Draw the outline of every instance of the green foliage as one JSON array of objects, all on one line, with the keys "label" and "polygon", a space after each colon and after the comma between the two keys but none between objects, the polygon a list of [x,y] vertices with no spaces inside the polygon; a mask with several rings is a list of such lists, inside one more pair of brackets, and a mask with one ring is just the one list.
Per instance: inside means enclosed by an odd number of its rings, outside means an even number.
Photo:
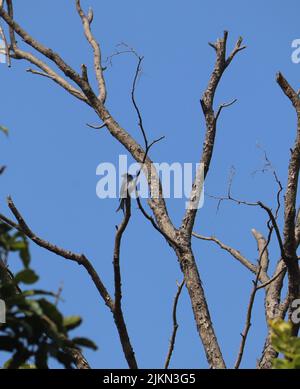
[{"label": "green foliage", "polygon": [[69,347],[78,349],[85,347],[96,350],[97,346],[89,339],[76,337],[72,339],[70,332],[82,323],[81,317],[77,316],[64,317],[57,307],[57,294],[52,292],[39,289],[32,289],[21,291],[20,284],[33,285],[38,281],[39,277],[30,267],[30,256],[27,238],[19,232],[14,232],[12,228],[0,222],[0,261],[5,264],[9,254],[15,252],[21,260],[23,269],[14,276],[8,271],[4,272],[9,276],[0,277],[0,298],[4,300],[6,305],[6,324],[0,324],[0,350],[8,352],[11,356],[3,367],[11,369],[17,368],[22,369],[30,369],[34,368],[43,369],[48,368],[49,359],[53,358],[66,368],[73,368],[73,358],[67,351]]},{"label": "green foliage", "polygon": [[0,131],[2,132],[6,135],[8,135],[9,131],[7,128],[1,125],[0,126]]},{"label": "green foliage", "polygon": [[270,321],[270,323],[272,330],[271,341],[273,346],[276,351],[284,355],[284,359],[276,358],[273,362],[273,368],[278,369],[300,369],[300,338],[292,336],[292,328],[291,323],[286,322],[280,319],[274,319],[276,320]]},{"label": "green foliage", "polygon": [[7,257],[10,252],[14,252],[18,253],[20,258],[22,261],[25,268],[28,269],[30,261],[30,256],[28,242],[27,238],[24,235],[17,231],[16,233],[13,228],[7,225],[0,221],[0,257],[5,263]]}]

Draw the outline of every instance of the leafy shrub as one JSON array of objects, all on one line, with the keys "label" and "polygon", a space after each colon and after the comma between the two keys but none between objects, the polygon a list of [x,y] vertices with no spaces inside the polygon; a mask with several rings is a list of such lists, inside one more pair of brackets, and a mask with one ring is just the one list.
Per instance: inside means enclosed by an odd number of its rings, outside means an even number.
[{"label": "leafy shrub", "polygon": [[278,353],[282,353],[284,357],[283,359],[277,358],[273,360],[273,368],[278,369],[300,369],[300,338],[298,337],[292,336],[292,327],[291,323],[286,322],[280,319],[276,319],[270,322],[272,330],[271,341],[274,348]]}]

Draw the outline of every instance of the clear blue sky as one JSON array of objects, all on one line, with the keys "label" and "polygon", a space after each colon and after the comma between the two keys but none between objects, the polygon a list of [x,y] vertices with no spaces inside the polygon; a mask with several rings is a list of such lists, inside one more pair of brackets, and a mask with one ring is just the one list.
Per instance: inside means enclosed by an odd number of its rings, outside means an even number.
[{"label": "clear blue sky", "polygon": [[[275,207],[276,186],[270,174],[251,176],[253,171],[263,166],[262,152],[256,147],[258,142],[266,151],[285,186],[289,150],[295,137],[295,114],[274,80],[276,72],[280,69],[295,88],[299,88],[300,65],[291,62],[291,41],[300,37],[298,0],[236,1],[159,0],[145,1],[132,0],[82,1],[84,7],[92,6],[94,10],[93,29],[102,46],[104,58],[113,53],[118,43],[125,42],[145,56],[143,74],[138,86],[137,97],[142,110],[150,139],[165,135],[166,139],[154,147],[150,155],[156,162],[198,162],[203,140],[204,126],[199,100],[208,80],[215,59],[213,50],[206,44],[223,34],[224,28],[229,30],[229,49],[241,34],[248,48],[238,55],[224,76],[216,97],[216,104],[236,98],[239,102],[222,113],[219,124],[214,156],[205,189],[209,194],[222,195],[226,193],[230,168],[234,164],[236,171],[233,187],[235,196],[252,201],[261,200]],[[8,214],[5,198],[10,193],[33,230],[46,239],[71,250],[85,253],[93,262],[108,288],[112,291],[112,255],[115,226],[122,216],[115,213],[117,200],[99,200],[94,192],[98,178],[95,173],[97,165],[102,162],[116,162],[125,151],[105,130],[98,132],[85,127],[85,123],[98,120],[92,110],[46,79],[26,73],[27,63],[14,62],[11,70],[1,63],[0,74],[2,98],[0,108],[1,123],[10,129],[9,139],[1,138],[1,163],[9,167],[1,178],[0,211]],[[123,302],[126,319],[140,368],[158,368],[163,366],[171,332],[171,309],[177,281],[182,279],[175,255],[159,234],[155,232],[134,205],[132,217],[122,246]],[[104,368],[126,367],[112,318],[84,270],[31,244],[33,266],[41,274],[40,287],[55,289],[64,281],[63,302],[60,307],[67,314],[79,314],[85,318],[79,333],[94,338],[99,347],[98,352],[86,352],[87,357],[93,367]],[[238,350],[252,284],[252,275],[228,255],[210,243],[194,241],[194,249],[217,334],[228,366],[233,366]],[[15,0],[15,17],[25,28],[42,42],[56,50],[77,69],[84,63],[91,65],[91,52],[83,36],[81,24],[72,1],[53,0],[49,1]],[[195,231],[207,235],[213,235],[242,251],[252,262],[257,260],[256,244],[249,231],[254,227],[266,233],[265,216],[260,210],[225,203],[216,215],[216,201],[206,198],[205,207],[199,211]],[[113,66],[106,71],[109,110],[125,128],[142,142],[133,108],[130,102],[130,90],[136,59],[125,55],[114,59]],[[207,364],[196,330],[188,296],[184,290],[178,308],[179,331],[171,368],[206,368]],[[261,290],[255,305],[253,321],[242,367],[253,367],[261,353],[266,332],[263,307],[263,293]],[[170,214],[178,226],[184,211],[184,200],[168,200]],[[279,256],[276,244],[271,248],[272,268]],[[20,268],[20,263],[11,261],[12,269]]]}]

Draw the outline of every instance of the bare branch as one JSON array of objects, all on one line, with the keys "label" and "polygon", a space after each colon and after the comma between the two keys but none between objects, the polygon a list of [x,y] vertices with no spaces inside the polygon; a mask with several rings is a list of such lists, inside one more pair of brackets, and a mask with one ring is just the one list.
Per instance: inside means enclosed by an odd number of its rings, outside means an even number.
[{"label": "bare branch", "polygon": [[272,173],[276,183],[278,187],[277,196],[276,195],[277,201],[277,208],[275,214],[275,219],[277,220],[280,208],[281,208],[281,192],[283,191],[283,187],[277,173],[268,157],[267,152],[260,147],[260,145],[257,146],[263,151],[265,163],[264,166],[261,170],[257,170],[253,172],[253,175],[260,171],[264,173],[270,169]]},{"label": "bare branch", "polygon": [[274,229],[276,233],[277,239],[281,254],[282,257],[284,257],[283,243],[282,240],[278,224],[277,223],[276,219],[278,212],[278,208],[277,208],[275,216],[274,215],[271,208],[266,205],[260,201],[256,202],[250,202],[243,200],[234,198],[231,194],[231,186],[228,191],[228,195],[223,197],[212,196],[210,195],[209,197],[213,198],[219,201],[218,206],[223,201],[231,201],[238,204],[239,205],[244,205],[253,207],[257,207],[258,206],[264,210],[265,210],[269,217]]},{"label": "bare branch", "polygon": [[247,46],[242,46],[243,38],[241,37],[239,37],[238,41],[237,41],[235,46],[233,50],[229,56],[226,61],[226,66],[228,66],[236,54],[241,51],[245,49],[246,47]]},{"label": "bare branch", "polygon": [[[211,237],[204,236],[193,232],[192,235],[197,238],[203,240],[207,241],[211,241],[217,244],[222,249],[226,251],[230,254],[254,274],[257,274],[258,270],[258,267],[256,266],[250,261],[246,258],[237,250],[225,244],[215,237],[211,236]],[[264,281],[261,282],[265,282],[265,279]]]},{"label": "bare branch", "polygon": [[147,213],[142,204],[137,190],[136,191],[136,198],[138,206],[144,217],[151,222],[152,226],[162,235],[171,246],[176,247],[179,251],[181,250],[181,246],[178,243],[178,242],[169,237],[164,231],[160,229],[158,225],[156,223],[153,217]]},{"label": "bare branch", "polygon": [[234,366],[235,369],[238,369],[240,366],[244,352],[245,347],[247,338],[251,325],[251,319],[253,307],[257,290],[257,284],[259,275],[259,271],[255,281],[253,281],[253,288],[251,293],[247,311],[246,319],[246,323],[243,331],[241,334],[242,339],[239,350],[237,359]]},{"label": "bare branch", "polygon": [[96,78],[98,83],[98,87],[99,93],[98,97],[101,103],[104,104],[106,99],[106,88],[101,62],[101,52],[99,44],[94,37],[91,31],[91,23],[93,19],[93,13],[91,8],[90,8],[88,16],[86,16],[81,7],[80,0],[76,0],[76,5],[77,11],[82,21],[83,26],[85,35],[94,52],[94,66]]},{"label": "bare branch", "polygon": [[222,110],[223,109],[229,107],[234,104],[237,100],[238,99],[233,99],[232,101],[228,103],[224,103],[220,105],[217,111],[216,116],[216,121],[217,121]]},{"label": "bare branch", "polygon": [[94,125],[87,123],[85,124],[89,127],[95,129],[101,129],[107,126],[107,121],[105,121],[100,125]]},{"label": "bare branch", "polygon": [[135,74],[132,88],[131,95],[132,102],[138,117],[138,124],[142,133],[146,150],[147,150],[148,146],[148,141],[144,127],[143,123],[143,119],[135,97],[136,86],[139,75],[141,71],[141,66],[143,59],[144,58],[139,56],[138,58],[138,62]]},{"label": "bare branch", "polygon": [[257,285],[257,290],[265,288],[271,284],[276,280],[282,275],[285,273],[286,269],[287,268],[283,268],[270,279],[264,283],[258,286]]},{"label": "bare branch", "polygon": [[139,55],[134,48],[130,47],[129,45],[124,42],[122,42],[116,46],[119,47],[124,47],[124,49],[120,50],[118,49],[112,54],[105,59],[104,63],[109,64],[111,67],[113,64],[113,58],[124,54],[132,54],[136,57],[138,58],[140,57]]},{"label": "bare branch", "polygon": [[70,78],[79,85],[83,85],[82,81],[78,73],[77,73],[56,53],[52,50],[46,47],[32,37],[17,23],[12,19],[9,13],[5,12],[3,6],[0,10],[0,15],[12,29],[15,33],[19,35],[27,44],[52,61],[57,65],[60,70],[64,72],[66,76]]},{"label": "bare branch", "polygon": [[276,76],[276,80],[283,92],[289,99],[298,113],[298,111],[300,108],[300,99],[297,93],[291,86],[281,73],[279,72]]},{"label": "bare branch", "polygon": [[112,299],[107,291],[105,287],[91,263],[83,254],[77,254],[59,247],[37,236],[28,226],[20,213],[16,207],[11,197],[8,197],[7,201],[10,209],[14,215],[18,223],[18,225],[1,214],[0,215],[0,220],[6,223],[12,227],[23,233],[30,239],[39,246],[60,256],[64,258],[75,262],[82,266],[86,269],[93,281],[102,298],[107,306],[112,310],[114,309],[114,304]]},{"label": "bare branch", "polygon": [[126,197],[125,212],[124,218],[121,223],[117,228],[115,239],[114,253],[113,258],[114,274],[115,296],[114,313],[114,317],[117,327],[119,331],[120,340],[122,345],[124,354],[131,369],[136,369],[138,368],[133,349],[129,337],[124,318],[121,305],[122,295],[121,270],[120,272],[120,248],[122,236],[125,231],[129,221],[131,214],[131,199],[129,195]]},{"label": "bare branch", "polygon": [[131,92],[131,96],[132,102],[138,118],[138,124],[141,131],[143,137],[145,150],[145,154],[141,163],[138,171],[135,178],[135,191],[137,203],[140,210],[146,219],[149,220],[154,228],[163,235],[169,244],[172,245],[180,250],[178,243],[167,234],[158,226],[153,217],[148,214],[143,207],[138,193],[137,186],[137,182],[140,175],[143,169],[150,150],[155,144],[159,142],[165,138],[164,136],[154,140],[150,144],[144,127],[142,114],[140,109],[137,103],[135,95],[138,77],[141,72],[141,65],[144,57],[139,56],[135,50],[131,48],[130,51],[132,53],[138,58],[138,62],[134,76]]},{"label": "bare branch", "polygon": [[177,308],[178,302],[182,289],[184,285],[184,279],[179,285],[177,282],[177,291],[174,299],[172,315],[173,319],[173,328],[172,335],[170,340],[170,344],[168,352],[165,363],[164,368],[168,370],[170,362],[174,349],[177,331],[179,326],[177,320]]},{"label": "bare branch", "polygon": [[55,300],[54,305],[56,305],[57,306],[61,300],[62,302],[63,300],[61,297],[63,290],[63,282],[61,282],[61,283],[56,294],[55,295]]},{"label": "bare branch", "polygon": [[[262,234],[260,232],[253,228],[251,231],[253,235],[256,240],[258,249],[259,255],[263,255],[261,257],[261,273],[266,274],[267,274],[269,263],[269,255],[267,247],[265,250],[266,244],[266,240]],[[263,250],[265,252],[262,254]]]},{"label": "bare branch", "polygon": [[39,75],[43,77],[49,78],[53,80],[54,79],[53,75],[51,75],[47,73],[35,70],[36,69],[29,68],[25,70],[29,73],[31,73],[37,75]]},{"label": "bare branch", "polygon": [[[252,312],[254,304],[257,291],[259,290],[258,285],[261,271],[262,267],[262,260],[264,256],[272,237],[272,229],[273,228],[269,227],[269,231],[268,238],[264,246],[260,252],[260,256],[258,262],[258,271],[255,279],[253,282],[253,288],[250,297],[247,311],[245,327],[241,335],[242,338],[238,354],[236,362],[234,366],[235,369],[239,369],[242,360],[247,339],[249,331],[251,326],[251,322]],[[269,221],[267,226],[270,226]]]},{"label": "bare branch", "polygon": [[[283,247],[284,254],[282,257],[286,264],[288,272],[289,284],[288,288],[290,301],[297,299],[300,295],[300,274],[298,260],[296,251],[297,249],[297,244],[295,235],[296,227],[296,204],[300,163],[300,99],[297,93],[290,85],[280,72],[277,75],[277,82],[284,94],[288,97],[295,109],[297,116],[297,132],[294,147],[291,151],[291,154],[288,171],[288,179],[285,196],[284,229],[283,234],[284,238]],[[297,335],[299,326],[295,324],[294,329],[294,335]]]},{"label": "bare branch", "polygon": [[[237,42],[236,46],[230,55],[226,60],[226,48],[228,33],[229,32],[225,31],[222,39],[218,39],[216,43],[210,45],[216,50],[216,62],[207,87],[201,99],[201,106],[205,118],[206,128],[206,133],[199,170],[204,167],[204,178],[206,178],[210,165],[213,153],[216,133],[217,120],[223,107],[231,105],[234,101],[228,104],[223,104],[218,110],[215,116],[213,105],[214,103],[214,97],[219,83],[224,72],[238,51],[242,50],[241,43],[242,42],[241,37]],[[191,236],[194,223],[197,212],[197,207],[195,207],[195,202],[198,203],[202,189],[201,182],[198,182],[196,173],[190,197],[190,201],[183,219],[181,228],[190,236]]]},{"label": "bare branch", "polygon": [[[4,44],[4,48],[6,57],[6,60],[8,67],[11,67],[11,60],[9,48],[7,40],[2,27],[0,24],[0,37],[1,37]],[[3,5],[0,5],[0,9],[2,6]]]},{"label": "bare branch", "polygon": [[27,72],[49,78],[51,79],[72,95],[80,100],[84,101],[85,103],[89,104],[87,99],[81,91],[75,88],[62,77],[56,73],[53,69],[44,62],[36,57],[32,54],[28,52],[22,50],[15,46],[14,52],[17,59],[24,59],[31,63],[35,65],[42,70],[42,72],[32,69],[27,69]]}]

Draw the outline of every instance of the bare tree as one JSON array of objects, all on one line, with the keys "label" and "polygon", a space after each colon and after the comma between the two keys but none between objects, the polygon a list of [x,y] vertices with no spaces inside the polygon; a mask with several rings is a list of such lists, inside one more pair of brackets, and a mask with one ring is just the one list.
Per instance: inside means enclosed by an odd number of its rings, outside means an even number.
[{"label": "bare tree", "polygon": [[[228,32],[225,30],[223,37],[210,45],[215,51],[216,59],[208,84],[201,98],[201,105],[205,121],[205,139],[200,160],[200,166],[195,176],[187,208],[184,213],[179,228],[175,226],[169,216],[158,174],[148,154],[150,148],[156,141],[149,143],[143,124],[142,116],[134,96],[136,77],[132,91],[132,99],[138,118],[145,145],[141,146],[126,129],[121,126],[105,105],[107,92],[101,57],[101,48],[92,31],[93,13],[91,8],[87,14],[82,9],[80,0],[74,2],[83,27],[84,34],[93,52],[94,72],[97,82],[97,92],[93,89],[89,80],[89,72],[86,65],[82,63],[80,74],[72,67],[56,52],[45,46],[27,32],[14,18],[13,0],[6,0],[4,5],[0,4],[0,18],[8,25],[7,56],[11,59],[24,60],[36,67],[27,69],[31,73],[49,78],[69,93],[89,106],[97,115],[102,123],[98,128],[106,128],[109,132],[131,155],[141,166],[138,176],[142,170],[146,174],[150,195],[148,201],[150,213],[143,207],[141,200],[137,197],[138,205],[143,215],[164,238],[172,248],[178,260],[190,299],[199,336],[202,342],[210,368],[218,369],[226,367],[212,321],[192,246],[192,237],[212,241],[228,252],[255,275],[254,287],[251,295],[245,328],[236,366],[240,365],[247,336],[251,323],[251,311],[255,296],[259,289],[265,289],[265,312],[267,320],[277,317],[284,317],[292,301],[299,297],[299,288],[300,280],[298,260],[296,251],[300,240],[300,222],[296,223],[296,199],[300,159],[300,98],[280,73],[277,77],[277,82],[294,106],[298,117],[297,139],[291,154],[285,197],[284,230],[281,234],[277,223],[278,211],[274,214],[271,208],[261,202],[251,203],[234,199],[229,192],[226,199],[241,204],[260,207],[268,217],[269,238],[265,239],[258,231],[253,230],[260,256],[258,264],[254,264],[235,249],[230,247],[214,237],[204,237],[193,232],[202,186],[200,170],[204,166],[204,178],[208,175],[213,154],[218,122],[222,110],[235,102],[223,103],[215,110],[214,99],[218,85],[224,73],[236,55],[246,47],[242,45],[242,38],[238,39],[232,51],[227,55],[227,44]],[[83,266],[90,276],[104,302],[112,312],[129,368],[137,368],[137,364],[121,307],[120,245],[122,236],[130,219],[130,199],[127,203],[124,218],[116,233],[114,255],[115,297],[111,297],[92,264],[84,255],[70,252],[44,240],[32,232],[10,198],[8,204],[18,223],[16,223],[1,214],[0,219],[24,233],[38,245],[66,259],[74,261]],[[280,253],[277,267],[273,275],[268,275],[269,256],[267,248],[274,232],[277,239]],[[270,367],[271,361],[276,354],[272,347],[268,335],[259,367],[264,368]],[[281,300],[281,290],[286,272],[288,277],[288,296]],[[175,336],[177,327],[176,314],[177,302],[183,283],[179,288],[173,312]],[[22,49],[18,44],[16,34],[22,39]],[[137,77],[142,58],[138,57]],[[34,54],[25,50],[26,46],[33,50]],[[175,342],[171,340],[171,353]],[[295,326],[294,333],[299,329]],[[168,354],[167,367],[170,356]]]}]

